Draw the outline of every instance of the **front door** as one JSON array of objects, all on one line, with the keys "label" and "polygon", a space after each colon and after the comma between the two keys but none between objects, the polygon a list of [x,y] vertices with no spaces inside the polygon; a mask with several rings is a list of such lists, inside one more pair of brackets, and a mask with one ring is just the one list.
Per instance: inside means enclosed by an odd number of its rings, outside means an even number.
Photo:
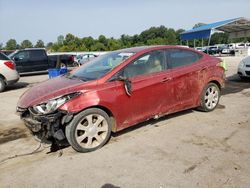
[{"label": "front door", "polygon": [[127,94],[125,90],[123,81],[116,81],[117,83],[116,89],[117,95],[116,101],[121,105],[117,106],[120,116],[118,120],[122,127],[118,127],[118,130],[138,123],[145,120],[153,117],[157,115],[160,115],[166,111],[171,107],[166,104],[166,101],[172,101],[171,98],[173,97],[171,89],[168,85],[171,81],[171,74],[170,70],[166,69],[165,51],[154,51],[143,55],[139,58],[131,63],[122,70],[119,74],[124,77],[128,78],[131,83],[132,88],[131,91],[131,95]]},{"label": "front door", "polygon": [[29,52],[27,51],[20,51],[13,56],[13,60],[15,61],[17,71],[20,73],[25,72],[27,72],[27,63],[29,60]]}]

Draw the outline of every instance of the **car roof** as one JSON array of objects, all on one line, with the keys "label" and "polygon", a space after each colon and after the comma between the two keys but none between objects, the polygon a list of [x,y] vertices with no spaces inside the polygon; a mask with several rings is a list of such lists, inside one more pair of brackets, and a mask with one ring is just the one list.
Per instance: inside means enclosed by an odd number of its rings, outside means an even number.
[{"label": "car roof", "polygon": [[187,49],[186,47],[175,45],[176,46],[172,45],[154,45],[150,46],[142,46],[129,48],[118,50],[117,51],[117,52],[128,53],[136,53],[144,51],[150,51],[148,50],[158,49],[173,48]]}]

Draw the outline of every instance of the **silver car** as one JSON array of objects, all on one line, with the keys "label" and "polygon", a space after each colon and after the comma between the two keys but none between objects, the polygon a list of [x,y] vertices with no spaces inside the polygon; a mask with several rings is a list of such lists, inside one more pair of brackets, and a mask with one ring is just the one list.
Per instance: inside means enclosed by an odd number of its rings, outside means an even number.
[{"label": "silver car", "polygon": [[4,91],[7,85],[10,85],[16,83],[19,79],[19,75],[17,71],[16,72],[16,67],[14,62],[7,57],[7,56],[0,52],[0,92]]},{"label": "silver car", "polygon": [[238,68],[238,75],[241,77],[239,78],[244,78],[249,77],[250,79],[250,56],[245,57],[247,58],[242,59],[242,60],[239,65]]}]

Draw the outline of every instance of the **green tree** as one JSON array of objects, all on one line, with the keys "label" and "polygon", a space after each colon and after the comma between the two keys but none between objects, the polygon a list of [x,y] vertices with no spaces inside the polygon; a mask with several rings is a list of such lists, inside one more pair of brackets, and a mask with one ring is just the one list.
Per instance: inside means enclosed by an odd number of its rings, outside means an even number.
[{"label": "green tree", "polygon": [[42,40],[38,40],[35,46],[37,48],[44,48],[45,46],[43,41]]},{"label": "green tree", "polygon": [[64,40],[64,36],[63,35],[59,35],[57,38],[57,42],[59,45],[63,45]]},{"label": "green tree", "polygon": [[108,42],[107,38],[103,35],[100,35],[98,39],[98,41],[104,45],[105,46],[107,46]]},{"label": "green tree", "polygon": [[27,40],[25,40],[21,43],[21,47],[22,49],[27,48],[32,48],[33,46],[33,45],[30,41],[26,39]]},{"label": "green tree", "polygon": [[[51,43],[51,42],[46,45],[47,49],[54,52],[59,52],[59,51],[63,52],[74,51],[101,51],[110,50],[108,51],[124,48],[136,46],[149,45],[162,45],[160,44],[169,45],[175,45],[180,43],[180,33],[185,30],[180,29],[176,30],[169,28],[164,27],[166,26],[161,26],[157,27],[152,27],[143,31],[139,34],[136,34],[132,36],[124,34],[118,39],[112,38],[108,38],[102,34],[96,39],[90,36],[88,37],[80,38],[69,33],[64,37],[62,34],[57,37],[57,42]],[[20,48],[24,48],[31,47],[32,43],[28,40],[24,40],[21,45]],[[13,47],[18,48],[19,46],[15,43],[13,46],[13,41],[10,41],[8,46],[6,47],[13,48]],[[39,40],[35,46],[35,47],[39,47],[44,46],[43,42]],[[215,42],[217,40],[215,36]]]},{"label": "green tree", "polygon": [[89,52],[91,50],[91,46],[95,44],[95,40],[90,36],[88,37],[86,37],[82,38],[82,41],[85,46]]},{"label": "green tree", "polygon": [[109,39],[108,38],[107,50],[111,51],[116,50],[121,48],[121,45],[120,41],[113,38]]},{"label": "green tree", "polygon": [[227,44],[228,42],[229,37],[228,33],[214,33],[211,37],[211,41],[210,43],[211,45],[218,44]]},{"label": "green tree", "polygon": [[106,49],[106,48],[103,43],[98,42],[96,43],[95,44],[91,46],[91,51],[105,51]]},{"label": "green tree", "polygon": [[7,41],[5,47],[6,50],[13,50],[17,49],[17,43],[15,39],[11,39]]},{"label": "green tree", "polygon": [[49,48],[47,49],[51,48],[52,44],[53,46],[53,42],[49,42],[48,44],[47,42],[46,48]]},{"label": "green tree", "polygon": [[72,45],[72,42],[73,44],[75,40],[75,36],[69,33],[68,33],[65,38],[63,44],[64,45]]},{"label": "green tree", "polygon": [[121,34],[121,38],[120,38],[123,49],[125,47],[131,47],[131,46],[133,42],[133,38],[131,36],[123,34],[122,36]]}]

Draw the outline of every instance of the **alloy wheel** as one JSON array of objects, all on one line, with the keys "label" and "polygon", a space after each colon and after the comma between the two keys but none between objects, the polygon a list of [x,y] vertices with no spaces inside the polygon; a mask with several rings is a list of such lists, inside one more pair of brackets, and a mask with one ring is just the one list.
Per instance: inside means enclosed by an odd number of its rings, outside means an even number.
[{"label": "alloy wheel", "polygon": [[215,86],[211,85],[212,86],[208,87],[205,93],[205,104],[208,109],[210,109],[210,110],[215,108],[219,100],[219,92],[217,88]]},{"label": "alloy wheel", "polygon": [[80,122],[77,125],[75,131],[75,138],[77,143],[81,146],[89,149],[97,147],[103,143],[107,137],[108,135],[108,123],[107,121],[102,115],[98,114],[91,114],[82,118]]}]

